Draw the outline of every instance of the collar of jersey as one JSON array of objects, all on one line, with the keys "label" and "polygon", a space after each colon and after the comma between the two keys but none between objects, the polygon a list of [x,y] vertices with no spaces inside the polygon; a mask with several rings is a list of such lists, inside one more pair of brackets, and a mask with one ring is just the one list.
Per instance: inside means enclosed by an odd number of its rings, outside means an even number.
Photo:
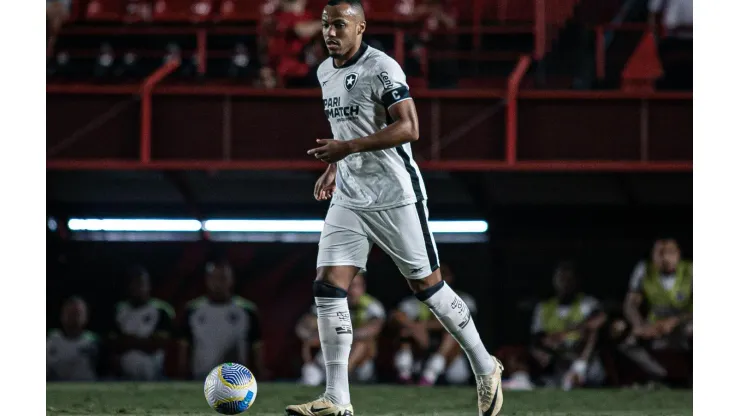
[{"label": "collar of jersey", "polygon": [[342,66],[337,66],[334,60],[332,58],[332,64],[335,69],[347,68],[355,64],[361,58],[368,48],[368,44],[362,41],[361,46],[357,52],[346,62]]}]

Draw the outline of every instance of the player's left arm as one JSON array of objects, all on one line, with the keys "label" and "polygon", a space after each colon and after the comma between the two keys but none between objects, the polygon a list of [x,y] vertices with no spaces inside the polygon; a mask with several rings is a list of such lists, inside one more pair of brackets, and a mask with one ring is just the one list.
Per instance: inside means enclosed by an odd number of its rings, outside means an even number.
[{"label": "player's left arm", "polygon": [[[369,136],[348,141],[351,153],[374,151],[397,147],[406,143],[415,141],[419,139],[418,122],[418,118],[414,102],[409,96],[407,98],[391,104],[387,110],[391,117],[393,122],[383,129]],[[403,94],[408,94],[408,90],[405,88]],[[398,94],[399,97],[403,95]]]}]

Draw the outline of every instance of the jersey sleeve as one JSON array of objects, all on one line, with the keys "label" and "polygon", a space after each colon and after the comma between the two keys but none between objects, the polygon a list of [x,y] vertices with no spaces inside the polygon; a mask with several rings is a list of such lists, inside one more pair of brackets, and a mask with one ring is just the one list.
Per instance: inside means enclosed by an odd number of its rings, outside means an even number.
[{"label": "jersey sleeve", "polygon": [[419,309],[418,300],[414,298],[409,298],[402,300],[398,307],[398,310],[405,314],[408,318],[412,320],[416,320],[419,316]]},{"label": "jersey sleeve", "polygon": [[381,102],[385,108],[387,110],[397,103],[411,98],[405,74],[400,66],[396,61],[389,57],[382,57],[378,62],[375,68],[375,74],[371,81],[373,97]]},{"label": "jersey sleeve", "polygon": [[647,264],[643,261],[638,263],[634,269],[631,276],[629,286],[629,291],[636,292],[640,292],[641,290],[642,282],[646,274],[647,270]]},{"label": "jersey sleeve", "polygon": [[155,332],[161,335],[166,336],[170,336],[173,331],[173,317],[166,311],[162,309],[158,309],[158,319],[157,324],[155,328]]},{"label": "jersey sleeve", "polygon": [[581,303],[581,311],[582,315],[588,319],[596,314],[601,311],[602,307],[600,303],[596,298],[589,296],[585,296]]},{"label": "jersey sleeve", "polygon": [[663,10],[664,6],[664,0],[649,0],[648,3],[648,10],[652,13],[657,13]]},{"label": "jersey sleeve", "polygon": [[261,333],[260,320],[255,308],[247,307],[245,311],[249,317],[249,327],[246,334],[246,340],[251,344],[257,343],[261,341]]},{"label": "jersey sleeve", "polygon": [[188,305],[183,320],[179,329],[179,338],[186,340],[192,343],[193,337],[193,333],[191,325],[191,318],[196,311],[196,307],[192,305]]},{"label": "jersey sleeve", "polygon": [[542,308],[542,303],[538,303],[534,309],[530,331],[531,334],[537,334],[543,331],[541,316]]},{"label": "jersey sleeve", "polygon": [[367,310],[367,319],[385,319],[386,315],[385,310],[381,303],[376,300],[368,305]]}]

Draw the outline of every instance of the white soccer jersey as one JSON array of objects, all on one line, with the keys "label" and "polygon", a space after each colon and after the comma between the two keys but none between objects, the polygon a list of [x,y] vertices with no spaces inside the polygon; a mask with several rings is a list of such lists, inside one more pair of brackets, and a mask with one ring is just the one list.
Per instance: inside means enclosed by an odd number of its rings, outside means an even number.
[{"label": "white soccer jersey", "polygon": [[[386,127],[391,122],[388,109],[400,101],[411,99],[405,75],[399,64],[385,53],[363,43],[357,54],[340,67],[336,67],[332,57],[326,60],[318,67],[317,75],[321,85],[325,113],[330,123],[334,139],[346,141],[371,135]],[[411,144],[407,143],[396,148],[352,154],[337,163],[336,191],[331,202],[353,209],[372,211],[389,209],[426,200],[426,190],[418,167],[413,158]]]},{"label": "white soccer jersey", "polygon": [[[601,310],[601,306],[598,300],[591,296],[586,295],[581,299],[580,308],[580,313],[584,318],[588,318],[595,313]],[[543,331],[544,324],[542,321],[542,310],[546,302],[539,302],[536,306],[534,311],[530,330],[532,334],[535,334]],[[567,318],[571,312],[571,304],[558,305],[557,312],[558,316],[562,319]]]},{"label": "white soccer jersey", "polygon": [[142,338],[151,337],[157,330],[169,334],[172,330],[172,322],[174,318],[174,309],[167,303],[157,299],[151,299],[143,305],[135,306],[128,302],[122,302],[117,305],[116,312],[116,330],[122,334]]},{"label": "white soccer jersey", "polygon": [[250,302],[235,295],[230,302],[222,303],[214,303],[203,297],[189,303],[187,312],[186,325],[187,336],[192,346],[192,363],[193,375],[199,378],[204,377],[219,363],[227,361],[238,361],[239,356],[248,357],[248,351],[252,345],[260,340],[260,331],[255,306]]},{"label": "white soccer jersey", "polygon": [[55,329],[50,332],[47,338],[46,351],[47,380],[82,381],[91,381],[96,379],[96,366],[98,354],[98,339],[92,332],[86,331],[76,338],[69,338],[61,330]]}]

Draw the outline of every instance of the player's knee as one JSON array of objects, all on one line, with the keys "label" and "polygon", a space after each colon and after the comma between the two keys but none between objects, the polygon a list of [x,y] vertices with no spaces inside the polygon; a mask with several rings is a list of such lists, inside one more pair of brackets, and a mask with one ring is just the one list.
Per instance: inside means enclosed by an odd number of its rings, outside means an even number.
[{"label": "player's knee", "polygon": [[330,283],[323,280],[316,280],[313,284],[313,292],[315,297],[332,298],[347,298],[347,291]]},{"label": "player's knee", "polygon": [[[355,275],[357,274],[358,268],[351,266],[333,266],[329,267],[319,267],[317,270],[316,282],[323,282],[329,285],[346,291],[347,290]],[[314,289],[316,286],[314,283]]]},{"label": "player's knee", "polygon": [[[422,279],[407,279],[408,284],[412,290],[418,297],[423,296],[427,294],[431,291],[435,292],[442,287],[442,282],[441,275],[438,268],[433,273],[426,277]],[[432,292],[427,298],[431,296]]]}]

